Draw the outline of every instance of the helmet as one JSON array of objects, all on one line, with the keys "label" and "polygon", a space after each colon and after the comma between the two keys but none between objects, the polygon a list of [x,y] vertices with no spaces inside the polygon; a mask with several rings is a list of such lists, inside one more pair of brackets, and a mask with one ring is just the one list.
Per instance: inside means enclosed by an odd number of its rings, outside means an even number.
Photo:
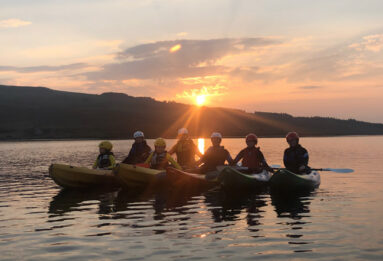
[{"label": "helmet", "polygon": [[289,132],[286,136],[286,138],[287,142],[288,142],[295,139],[298,140],[299,140],[299,135],[295,132]]},{"label": "helmet", "polygon": [[221,133],[217,132],[213,132],[211,135],[211,138],[218,138],[222,139],[222,137]]},{"label": "helmet", "polygon": [[133,136],[135,138],[142,137],[143,138],[144,137],[144,133],[141,131],[136,131]]},{"label": "helmet", "polygon": [[250,141],[254,141],[256,144],[258,140],[258,138],[255,134],[251,133],[247,135],[246,138],[246,142]]},{"label": "helmet", "polygon": [[186,128],[182,128],[178,130],[178,135],[184,135],[188,134],[188,130]]},{"label": "helmet", "polygon": [[104,141],[99,144],[99,148],[102,148],[107,150],[111,150],[113,147],[112,143],[108,141]]},{"label": "helmet", "polygon": [[166,147],[166,143],[164,139],[162,138],[157,138],[154,143],[154,146],[162,147]]}]

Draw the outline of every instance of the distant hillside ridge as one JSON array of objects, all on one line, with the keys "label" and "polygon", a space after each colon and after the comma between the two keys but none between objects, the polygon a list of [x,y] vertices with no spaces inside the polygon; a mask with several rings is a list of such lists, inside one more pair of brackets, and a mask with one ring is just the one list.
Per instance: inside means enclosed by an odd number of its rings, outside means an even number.
[{"label": "distant hillside ridge", "polygon": [[241,110],[212,107],[199,107],[173,102],[161,102],[149,97],[134,97],[120,93],[104,93],[100,95],[58,91],[42,87],[25,87],[0,85],[0,115],[2,120],[0,124],[0,139],[5,140],[32,139],[121,139],[132,138],[133,131],[142,130],[148,138],[164,137],[169,138],[175,138],[179,128],[187,127],[192,137],[209,137],[211,132],[218,131],[222,133],[224,137],[243,137],[248,133],[253,132],[262,137],[281,137],[290,131],[296,131],[302,136],[366,135],[383,135],[383,124],[371,123],[353,120],[342,120],[333,118],[317,117],[294,117],[288,114],[262,112],[248,113]]}]

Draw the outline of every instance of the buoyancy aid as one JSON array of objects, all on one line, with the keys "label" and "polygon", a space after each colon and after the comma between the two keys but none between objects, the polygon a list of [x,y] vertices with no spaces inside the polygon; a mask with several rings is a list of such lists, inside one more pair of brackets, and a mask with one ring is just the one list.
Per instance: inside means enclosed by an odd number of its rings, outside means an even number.
[{"label": "buoyancy aid", "polygon": [[176,151],[177,161],[180,165],[184,166],[185,165],[193,165],[195,162],[195,157],[194,159],[195,153],[195,146],[192,140],[191,139],[187,139],[189,140],[179,141],[176,145]]},{"label": "buoyancy aid", "polygon": [[262,153],[259,148],[255,147],[250,147],[252,148],[246,148],[241,151],[240,154],[243,152],[242,165],[243,166],[253,170],[261,170],[264,164],[264,157]]},{"label": "buoyancy aid", "polygon": [[201,168],[201,172],[205,172],[212,171],[216,170],[216,167],[220,165],[224,165],[225,162],[228,158],[229,152],[222,146],[211,146],[206,152],[203,157],[203,161],[204,165]]},{"label": "buoyancy aid", "polygon": [[114,160],[114,156],[113,152],[106,152],[108,153],[100,154],[98,156],[96,162],[96,167],[99,168],[103,168],[114,167],[115,162]]}]

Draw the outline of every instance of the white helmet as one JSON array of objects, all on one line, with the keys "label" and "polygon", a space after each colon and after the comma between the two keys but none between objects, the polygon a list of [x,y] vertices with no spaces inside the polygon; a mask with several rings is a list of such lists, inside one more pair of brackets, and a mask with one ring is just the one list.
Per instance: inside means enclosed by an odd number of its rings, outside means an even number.
[{"label": "white helmet", "polygon": [[211,135],[211,138],[218,138],[222,139],[222,137],[221,133],[217,132],[213,132]]},{"label": "white helmet", "polygon": [[188,130],[186,128],[182,128],[178,130],[178,135],[187,135],[188,134]]},{"label": "white helmet", "polygon": [[133,136],[135,138],[142,137],[143,138],[144,137],[144,133],[141,131],[136,131]]}]

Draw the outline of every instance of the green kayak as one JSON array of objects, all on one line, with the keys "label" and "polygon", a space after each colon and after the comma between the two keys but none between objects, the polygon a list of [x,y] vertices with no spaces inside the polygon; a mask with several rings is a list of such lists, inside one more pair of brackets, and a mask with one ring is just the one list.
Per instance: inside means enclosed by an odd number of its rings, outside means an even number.
[{"label": "green kayak", "polygon": [[244,189],[248,190],[249,189],[254,189],[266,187],[271,176],[271,173],[265,170],[259,173],[246,174],[241,172],[237,169],[232,167],[226,167],[219,173],[218,179],[222,187],[232,190],[241,191]]},{"label": "green kayak", "polygon": [[270,186],[272,190],[279,191],[303,191],[312,190],[320,186],[320,174],[316,171],[310,171],[312,173],[299,175],[289,171],[285,169],[280,169],[274,174],[272,176],[269,181]]}]

